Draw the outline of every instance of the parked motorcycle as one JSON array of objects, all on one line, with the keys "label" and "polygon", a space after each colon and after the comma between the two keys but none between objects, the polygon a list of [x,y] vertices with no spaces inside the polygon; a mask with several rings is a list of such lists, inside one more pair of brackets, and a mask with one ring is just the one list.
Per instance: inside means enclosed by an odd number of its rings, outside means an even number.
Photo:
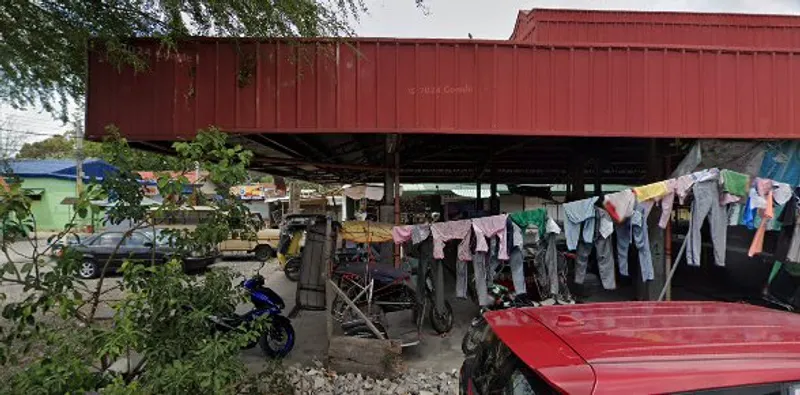
[{"label": "parked motorcycle", "polygon": [[[214,324],[215,329],[222,332],[239,331],[249,330],[256,319],[265,315],[270,317],[266,330],[259,338],[244,346],[243,349],[249,349],[259,345],[266,356],[273,358],[283,358],[293,349],[295,341],[295,333],[290,320],[280,314],[286,305],[281,297],[269,288],[264,286],[264,278],[259,273],[241,282],[241,286],[248,290],[253,308],[245,314],[208,315],[207,319]],[[134,350],[124,355],[112,363],[105,370],[97,372],[100,378],[101,387],[110,383],[113,376],[121,376],[126,382],[133,380],[145,371],[147,359],[146,355],[140,354]],[[191,310],[191,306],[184,309]]]},{"label": "parked motorcycle", "polygon": [[209,319],[214,322],[217,329],[225,332],[234,330],[249,329],[249,325],[261,316],[269,315],[269,322],[267,330],[256,340],[247,345],[246,349],[253,348],[258,344],[266,356],[273,358],[281,358],[286,356],[293,348],[295,340],[293,327],[289,319],[281,315],[282,310],[286,307],[281,297],[271,289],[264,286],[264,278],[259,273],[242,282],[242,286],[250,293],[250,299],[254,307],[249,311],[241,315],[235,313],[227,316],[210,316]]},{"label": "parked motorcycle", "polygon": [[471,355],[482,341],[488,326],[484,314],[489,311],[500,310],[516,307],[529,306],[536,306],[536,303],[528,301],[527,298],[516,297],[508,288],[498,284],[493,284],[488,287],[488,294],[494,302],[487,306],[482,306],[479,314],[472,319],[470,326],[464,336],[462,343],[462,350],[465,355]]}]

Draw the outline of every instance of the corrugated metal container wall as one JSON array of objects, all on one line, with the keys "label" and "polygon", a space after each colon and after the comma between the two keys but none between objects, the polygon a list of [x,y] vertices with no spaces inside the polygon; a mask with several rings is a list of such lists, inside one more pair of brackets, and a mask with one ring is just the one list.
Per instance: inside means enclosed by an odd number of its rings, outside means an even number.
[{"label": "corrugated metal container wall", "polygon": [[512,37],[514,41],[539,44],[609,43],[677,45],[682,46],[715,46],[723,48],[800,48],[800,17],[792,16],[660,12],[631,12],[535,9],[524,14],[520,13]]},{"label": "corrugated metal container wall", "polygon": [[509,44],[505,42],[378,40],[364,39],[347,45],[322,42],[294,45],[267,43],[204,40],[182,46],[179,55],[164,56],[153,43],[140,45],[142,52],[151,56],[151,71],[136,74],[126,67],[120,72],[96,53],[91,56],[88,101],[87,131],[90,138],[100,138],[106,124],[117,124],[125,135],[137,140],[172,140],[191,137],[197,129],[213,125],[233,133],[278,133],[342,132],[458,133],[560,136],[799,138],[800,106],[800,56],[793,52],[701,51],[621,47],[541,47]]}]

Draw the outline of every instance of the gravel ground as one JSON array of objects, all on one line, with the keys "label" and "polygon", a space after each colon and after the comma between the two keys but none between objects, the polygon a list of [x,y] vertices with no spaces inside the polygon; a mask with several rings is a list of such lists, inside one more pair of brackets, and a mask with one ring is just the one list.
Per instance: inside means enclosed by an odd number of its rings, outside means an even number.
[{"label": "gravel ground", "polygon": [[294,388],[296,394],[309,395],[370,394],[426,395],[441,394],[457,394],[458,375],[456,370],[438,373],[431,370],[423,371],[410,370],[404,374],[394,379],[375,379],[357,374],[336,374],[323,368],[322,363],[315,361],[312,367],[305,367],[298,365],[291,366],[286,371],[288,380]]}]

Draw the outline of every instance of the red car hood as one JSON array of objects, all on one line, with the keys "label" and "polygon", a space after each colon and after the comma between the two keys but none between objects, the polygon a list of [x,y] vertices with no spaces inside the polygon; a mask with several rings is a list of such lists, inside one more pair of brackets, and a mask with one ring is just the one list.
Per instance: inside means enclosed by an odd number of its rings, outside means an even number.
[{"label": "red car hood", "polygon": [[[749,305],[708,302],[624,302],[516,309],[492,314],[489,321],[498,336],[523,360],[557,386],[570,393],[638,393],[669,392],[767,382],[800,380],[800,315],[776,311]],[[528,329],[514,331],[512,321]],[[543,349],[559,351],[545,356],[540,354]],[[565,374],[565,369],[580,373]],[[559,372],[557,376],[550,376],[549,372]],[[545,328],[551,335],[542,335]],[[547,344],[533,347],[538,342]],[[541,335],[541,339],[530,339]]]}]

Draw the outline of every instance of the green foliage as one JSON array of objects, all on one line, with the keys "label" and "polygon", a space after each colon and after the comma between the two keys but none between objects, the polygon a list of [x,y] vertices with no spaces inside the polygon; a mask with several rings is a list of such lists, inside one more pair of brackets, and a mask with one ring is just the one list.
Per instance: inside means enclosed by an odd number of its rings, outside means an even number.
[{"label": "green foliage", "polygon": [[[83,157],[88,158],[96,158],[104,160],[116,166],[125,166],[136,170],[153,171],[178,170],[181,166],[178,160],[171,156],[135,149],[127,148],[125,152],[126,157],[122,158],[117,155],[113,145],[118,138],[116,134],[108,141],[100,142],[84,141],[83,148]],[[56,135],[40,141],[23,144],[15,158],[20,159],[70,159],[75,158],[76,152],[74,133],[69,132],[62,135]],[[124,163],[119,162],[124,159]]]},{"label": "green foliage", "polygon": [[[261,320],[229,333],[218,332],[208,317],[230,315],[237,305],[245,300],[242,292],[235,287],[232,272],[213,270],[202,277],[188,276],[183,271],[181,259],[192,254],[213,252],[218,244],[232,233],[253,234],[256,230],[247,207],[229,193],[229,185],[244,181],[252,154],[238,146],[229,145],[225,134],[215,130],[199,133],[194,141],[175,144],[179,174],[158,174],[158,184],[162,191],[175,193],[177,197],[166,201],[153,212],[140,204],[144,196],[127,142],[111,129],[106,143],[106,154],[117,163],[120,172],[106,177],[102,184],[89,186],[78,198],[73,208],[76,216],[54,240],[73,235],[76,220],[91,211],[91,202],[104,195],[115,203],[106,211],[110,223],[131,223],[130,232],[159,226],[166,213],[185,208],[190,203],[180,192],[189,185],[185,174],[199,165],[209,170],[209,178],[219,186],[220,199],[210,199],[212,217],[195,228],[164,231],[176,251],[171,262],[123,263],[121,279],[104,285],[105,276],[92,282],[78,280],[75,275],[84,257],[73,249],[56,247],[29,237],[36,230],[29,199],[16,184],[0,194],[1,249],[7,262],[0,266],[0,286],[19,284],[24,290],[12,301],[4,302],[0,325],[0,379],[9,384],[0,388],[0,394],[34,393],[41,394],[81,393],[103,387],[103,393],[122,394],[238,393],[244,384],[245,370],[239,357],[240,348],[256,341],[269,323]],[[117,376],[101,373],[110,362],[133,354],[144,355],[147,368],[136,374]],[[33,251],[31,256],[16,256],[12,253],[28,242]],[[113,310],[113,316],[98,320],[100,305]],[[105,295],[112,290],[122,294],[112,301]]]},{"label": "green foliage", "polygon": [[138,70],[146,69],[146,64],[125,41],[132,37],[159,37],[167,50],[174,48],[175,39],[191,35],[233,37],[285,37],[348,36],[353,34],[349,22],[356,19],[366,10],[362,0],[339,0],[331,2],[319,2],[315,0],[293,0],[269,1],[235,0],[220,1],[208,0],[113,0],[101,1],[67,0],[35,1],[27,0],[5,0],[0,3],[0,95],[18,107],[40,105],[48,111],[59,111],[65,120],[68,100],[82,104],[85,92],[86,60],[87,46],[107,52],[110,61],[120,64],[131,64]]}]

